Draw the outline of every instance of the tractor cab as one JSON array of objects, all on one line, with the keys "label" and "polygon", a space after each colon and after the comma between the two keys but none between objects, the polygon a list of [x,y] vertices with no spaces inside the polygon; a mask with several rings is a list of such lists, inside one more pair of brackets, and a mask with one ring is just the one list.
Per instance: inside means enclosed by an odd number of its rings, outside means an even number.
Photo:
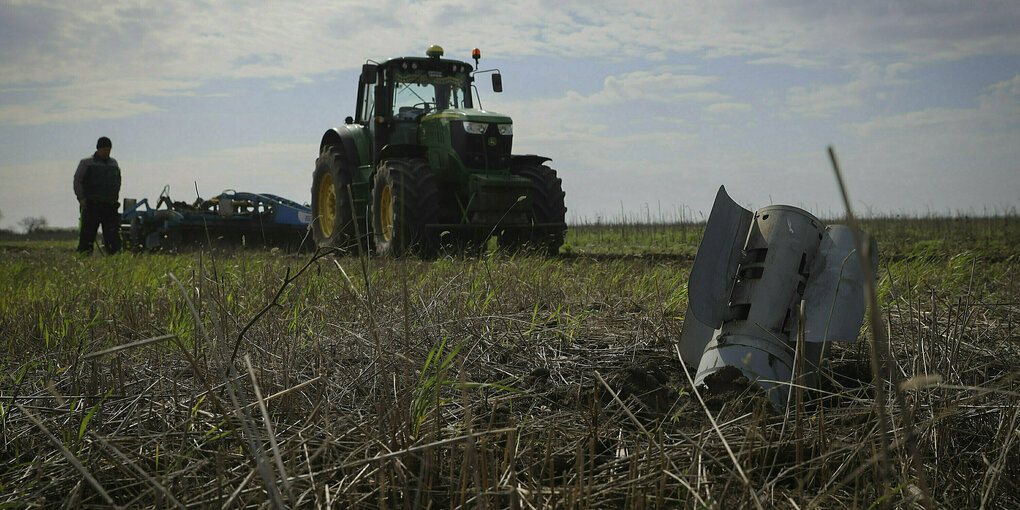
[{"label": "tractor cab", "polygon": [[[432,149],[442,152],[442,147],[449,149],[452,137],[450,123],[469,122],[467,129],[479,129],[478,125],[470,125],[472,121],[491,122],[492,115],[475,109],[472,94],[472,87],[477,70],[470,63],[442,58],[443,50],[440,46],[431,46],[424,57],[405,57],[388,60],[382,63],[368,63],[363,66],[359,82],[358,99],[354,121],[369,128],[374,163],[380,161],[382,152],[390,154],[396,151],[401,155]],[[446,166],[446,154],[435,154],[430,157],[438,166]],[[493,91],[502,91],[500,75],[496,71],[493,75]],[[501,131],[508,135],[510,122],[509,117],[499,116],[497,120],[505,124]],[[480,58],[480,53],[476,50],[473,57]],[[466,129],[461,125],[457,125],[460,132]]]}]

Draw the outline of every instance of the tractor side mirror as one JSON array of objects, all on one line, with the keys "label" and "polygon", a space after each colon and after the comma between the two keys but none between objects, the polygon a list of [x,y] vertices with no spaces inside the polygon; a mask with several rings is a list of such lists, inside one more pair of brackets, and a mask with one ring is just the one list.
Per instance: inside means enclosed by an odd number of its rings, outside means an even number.
[{"label": "tractor side mirror", "polygon": [[503,90],[501,76],[498,72],[492,75],[492,85],[493,91],[500,94]]},{"label": "tractor side mirror", "polygon": [[378,74],[378,66],[374,64],[366,64],[362,66],[361,81],[363,83],[370,84],[374,84],[377,82]]}]

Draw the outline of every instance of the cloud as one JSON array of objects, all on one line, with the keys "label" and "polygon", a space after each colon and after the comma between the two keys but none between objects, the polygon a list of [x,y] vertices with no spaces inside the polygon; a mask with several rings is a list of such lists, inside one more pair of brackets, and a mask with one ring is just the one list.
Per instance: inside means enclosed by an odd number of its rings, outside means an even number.
[{"label": "cloud", "polygon": [[[892,2],[881,0],[866,0],[839,3],[790,0],[763,3],[750,0],[726,2],[725,14],[728,26],[745,28],[767,41],[763,45],[772,49],[764,57],[774,62],[784,60],[790,63],[837,62],[848,64],[861,61],[926,63],[941,62],[988,54],[1017,55],[1020,51],[1020,34],[1014,29],[1020,22],[1020,5],[1010,1],[966,2],[959,1],[937,2],[911,0]],[[761,25],[760,29],[749,28],[754,24]]]},{"label": "cloud", "polygon": [[852,82],[848,84],[807,87],[802,86],[792,87],[787,93],[787,104],[789,111],[802,117],[826,118],[844,110],[863,106],[865,102],[862,96],[865,87],[859,82]]},{"label": "cloud", "polygon": [[858,176],[857,190],[864,190],[872,204],[882,204],[883,209],[930,210],[943,213],[983,204],[995,207],[1016,205],[1016,192],[1020,187],[1020,175],[1017,171],[1017,144],[1020,139],[1020,74],[989,86],[972,108],[929,107],[895,115],[880,116],[865,121],[842,124],[841,129],[848,137],[844,146],[847,166]]},{"label": "cloud", "polygon": [[861,137],[885,135],[892,131],[922,133],[933,135],[958,137],[962,136],[1015,136],[1020,128],[1020,73],[1010,79],[999,82],[989,86],[986,93],[977,98],[977,106],[973,108],[955,108],[933,107],[897,115],[878,117],[862,122],[849,123],[843,127],[846,131]]},{"label": "cloud", "polygon": [[628,101],[646,101],[667,103],[686,100],[704,101],[719,97],[716,93],[689,92],[693,89],[701,89],[717,81],[718,77],[686,74],[674,74],[665,72],[639,71],[616,76],[610,76],[605,79],[603,89],[598,93],[585,97],[578,97],[583,102],[596,105],[612,104]]},{"label": "cloud", "polygon": [[[50,84],[33,88],[12,88],[0,91],[0,125],[25,126],[53,123],[67,123],[125,118],[160,111],[157,107],[148,102],[148,97],[191,95],[199,83],[176,80],[138,79],[107,79],[92,81]],[[8,99],[16,96],[23,96],[21,100]]]},{"label": "cloud", "polygon": [[791,87],[787,92],[786,102],[790,112],[800,116],[812,118],[827,118],[843,111],[864,106],[878,90],[905,84],[900,75],[911,67],[902,63],[884,65],[868,62],[845,67],[845,71],[851,75],[850,81],[843,83]]},{"label": "cloud", "polygon": [[728,115],[746,112],[752,110],[751,105],[745,103],[731,102],[720,102],[711,104],[705,107],[705,111],[710,113]]},{"label": "cloud", "polygon": [[[989,2],[976,9],[967,3],[912,2],[891,4],[876,0],[838,4],[792,1],[763,3],[747,0],[732,0],[714,3],[668,1],[636,7],[628,3],[599,0],[563,2],[553,9],[538,0],[514,0],[482,4],[466,0],[385,0],[368,4],[354,0],[257,3],[141,0],[130,2],[71,3],[52,1],[8,1],[0,27],[0,88],[44,85],[45,98],[8,111],[2,122],[14,123],[61,121],[61,111],[71,120],[112,113],[95,112],[87,97],[77,100],[76,89],[119,79],[133,86],[113,89],[108,97],[122,115],[150,112],[144,97],[156,93],[187,93],[212,80],[254,78],[270,79],[279,87],[360,65],[366,59],[418,53],[430,42],[442,42],[452,53],[476,46],[503,59],[524,59],[539,55],[639,62],[667,61],[679,55],[716,57],[734,56],[794,66],[857,66],[864,62],[929,62],[987,54],[1020,55],[1020,9],[1015,2]],[[794,107],[809,115],[830,115],[817,101],[845,97],[823,85],[792,91]],[[655,90],[655,74],[630,76]],[[686,84],[675,76],[657,87],[681,88]],[[191,85],[186,88],[160,86],[166,81]],[[442,27],[442,41],[436,41],[437,27]],[[852,97],[839,107],[854,107]],[[616,93],[640,94],[641,88]]]}]

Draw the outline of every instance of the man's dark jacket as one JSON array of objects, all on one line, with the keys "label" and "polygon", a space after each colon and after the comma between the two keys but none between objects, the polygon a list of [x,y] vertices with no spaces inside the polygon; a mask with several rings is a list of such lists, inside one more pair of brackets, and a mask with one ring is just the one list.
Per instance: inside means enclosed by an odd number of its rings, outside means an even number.
[{"label": "man's dark jacket", "polygon": [[91,202],[97,202],[111,204],[117,204],[119,200],[119,192],[121,185],[121,174],[117,161],[112,157],[104,160],[95,155],[91,157],[82,159],[74,175],[74,191],[78,200],[85,199]]}]

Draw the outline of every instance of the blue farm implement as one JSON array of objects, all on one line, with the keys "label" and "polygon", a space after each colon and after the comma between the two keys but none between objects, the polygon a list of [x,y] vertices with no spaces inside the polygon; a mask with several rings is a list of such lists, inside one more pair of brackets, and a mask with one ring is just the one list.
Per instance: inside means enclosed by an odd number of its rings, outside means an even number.
[{"label": "blue farm implement", "polygon": [[126,245],[135,251],[170,249],[204,245],[231,246],[275,247],[291,251],[300,249],[305,240],[308,225],[311,220],[311,210],[307,207],[276,195],[229,191],[207,200],[199,198],[192,204],[171,201],[168,187],[163,190],[155,207],[150,206],[148,199],[139,200],[125,199],[121,222],[121,235]]}]

